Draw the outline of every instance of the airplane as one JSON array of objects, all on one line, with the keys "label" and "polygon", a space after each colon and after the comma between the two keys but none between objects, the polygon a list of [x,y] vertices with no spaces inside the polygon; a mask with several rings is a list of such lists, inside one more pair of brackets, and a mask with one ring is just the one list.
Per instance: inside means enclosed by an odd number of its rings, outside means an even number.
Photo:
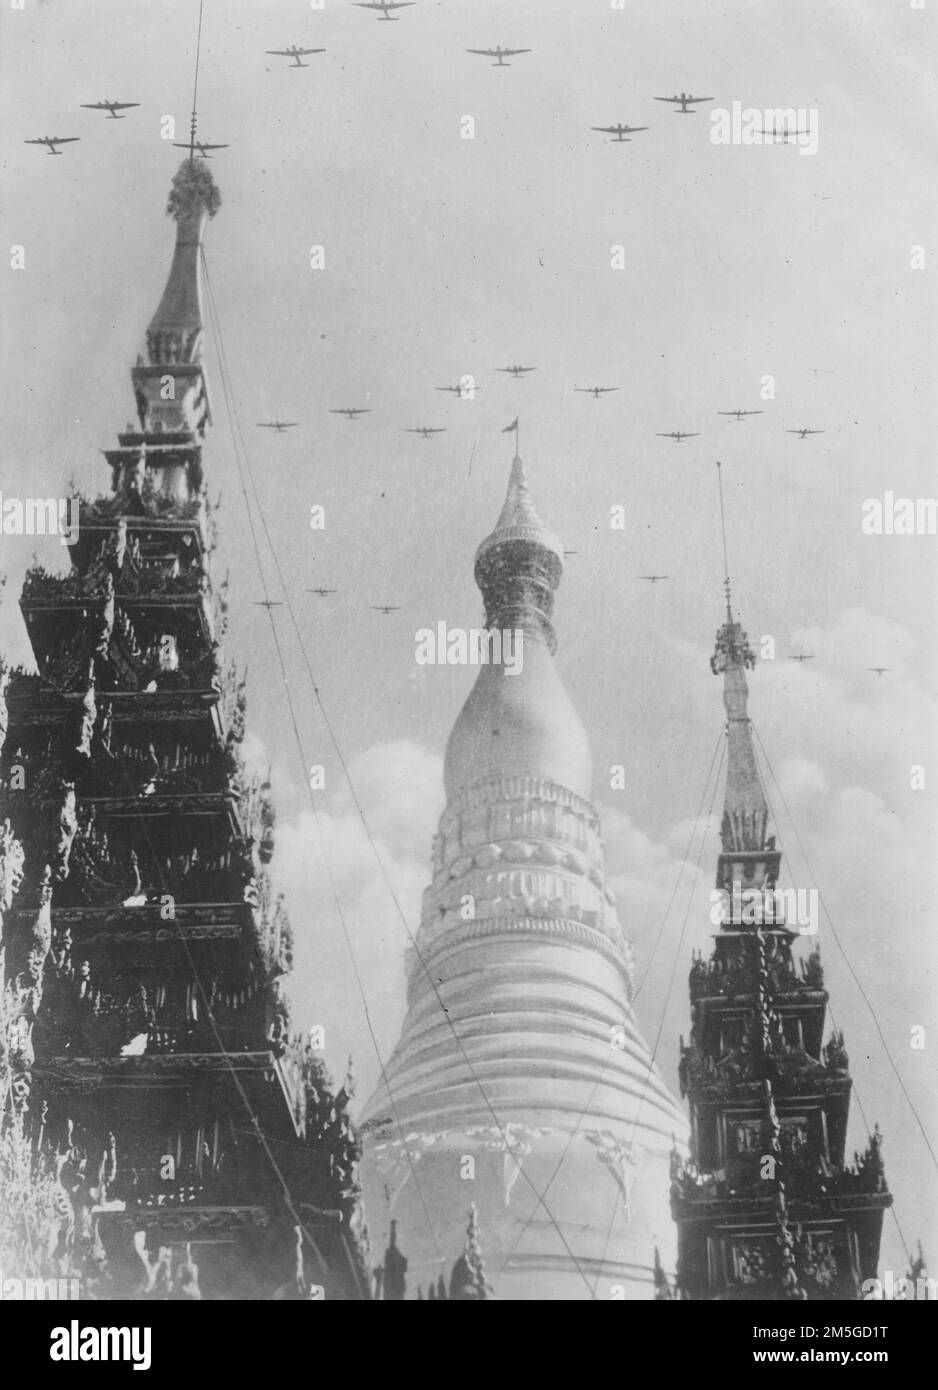
[{"label": "airplane", "polygon": [[499,67],[512,66],[503,61],[505,57],[518,55],[530,52],[530,49],[526,49],[512,50],[498,46],[494,49],[488,50],[480,50],[470,49],[465,51],[482,56],[488,56],[497,58],[497,62],[491,65]]},{"label": "airplane", "polygon": [[277,420],[270,422],[257,422],[257,428],[267,428],[272,429],[279,433],[281,433],[290,428],[297,427],[299,422],[285,422]]},{"label": "airplane", "polygon": [[437,433],[446,432],[445,427],[418,427],[405,429],[405,431],[422,435],[426,439],[432,435]]},{"label": "airplane", "polygon": [[84,103],[78,104],[84,109],[89,109],[106,110],[110,118],[117,119],[122,119],[126,117],[116,115],[117,111],[123,110],[135,107],[139,107],[140,103],[124,103],[105,100],[97,103]]},{"label": "airplane", "polygon": [[870,668],[867,668],[869,671],[874,672],[881,676],[885,673],[889,672],[893,668],[874,667]]},{"label": "airplane", "polygon": [[201,157],[207,159],[213,157],[206,151],[228,148],[228,144],[212,144],[197,139],[193,141],[179,142],[173,142],[173,147],[198,150]]},{"label": "airplane", "polygon": [[337,590],[333,588],[317,587],[306,589],[306,592],[312,593],[322,597],[328,596],[337,593]]},{"label": "airplane", "polygon": [[642,575],[637,577],[648,581],[652,583],[669,578],[669,576],[661,574],[653,574],[649,575]]},{"label": "airplane", "polygon": [[358,7],[381,11],[378,16],[378,20],[397,21],[399,17],[391,15],[388,11],[399,8],[410,7],[417,0],[353,0],[354,4]]},{"label": "airplane", "polygon": [[310,55],[327,51],[323,48],[301,48],[295,45],[292,45],[284,50],[267,50],[266,53],[272,56],[284,56],[296,60],[288,66],[305,67],[309,67],[310,65],[301,63],[301,56]]},{"label": "airplane", "polygon": [[381,612],[386,615],[396,611],[400,611],[399,606],[387,605],[372,605],[372,610]]},{"label": "airplane", "polygon": [[735,418],[737,422],[741,422],[742,418],[746,416],[762,414],[764,412],[757,410],[734,410],[732,411],[717,411],[718,414],[724,416],[730,416]]},{"label": "airplane", "polygon": [[505,367],[496,369],[497,371],[510,374],[517,378],[526,373],[537,369],[534,367],[515,365]]},{"label": "airplane", "polygon": [[441,391],[455,393],[464,398],[470,398],[475,393],[482,389],[479,386],[467,387],[460,385],[455,386],[439,386],[434,389]]},{"label": "airplane", "polygon": [[792,130],[791,128],[786,126],[779,130],[774,126],[769,130],[760,129],[759,134],[766,139],[779,139],[787,143],[790,137],[809,135],[811,130],[804,131],[797,129]]},{"label": "airplane", "polygon": [[600,394],[617,391],[618,387],[597,387],[581,388],[574,387],[574,391],[590,394],[598,401]]},{"label": "airplane", "polygon": [[700,432],[691,432],[689,433],[677,431],[663,433],[658,432],[656,437],[665,437],[673,439],[678,443],[689,437],[698,437]]},{"label": "airplane", "polygon": [[53,155],[60,155],[61,151],[54,146],[64,143],[69,143],[78,141],[82,137],[41,137],[37,139],[23,141],[26,143],[40,145],[47,145],[49,153]]},{"label": "airplane", "polygon": [[265,600],[261,601],[251,601],[254,606],[260,606],[266,608],[268,611],[274,607],[279,606],[283,606],[281,602],[277,601]]},{"label": "airplane", "polygon": [[687,108],[693,104],[699,102],[712,101],[711,97],[695,97],[682,92],[681,94],[671,97],[657,97],[653,99],[680,105],[680,111],[676,111],[675,114],[695,114],[697,113]]},{"label": "airplane", "polygon": [[807,654],[801,653],[796,655],[790,656],[791,660],[801,663],[814,658],[814,654]]},{"label": "airplane", "polygon": [[341,414],[352,420],[359,415],[365,413],[370,413],[370,408],[339,408],[330,410],[331,413]]},{"label": "airplane", "polygon": [[789,429],[787,432],[799,435],[803,441],[809,434],[817,434],[825,432],[824,430],[820,430],[803,428],[804,429]]},{"label": "airplane", "polygon": [[630,127],[627,125],[618,124],[608,127],[592,127],[591,130],[602,133],[607,133],[614,137],[611,143],[628,143],[630,142],[626,137],[636,132],[648,130],[648,127]]}]

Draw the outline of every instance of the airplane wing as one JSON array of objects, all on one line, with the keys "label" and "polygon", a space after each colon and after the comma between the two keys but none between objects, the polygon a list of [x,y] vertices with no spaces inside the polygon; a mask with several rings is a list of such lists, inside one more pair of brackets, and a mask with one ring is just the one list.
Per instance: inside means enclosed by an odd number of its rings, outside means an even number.
[{"label": "airplane wing", "polygon": [[[267,50],[265,51],[268,55],[277,56],[282,56],[293,57],[293,52],[290,50]],[[301,50],[301,52],[306,51],[313,51],[311,50]]]},{"label": "airplane wing", "polygon": [[81,138],[79,137],[53,137],[48,140],[38,141],[30,143],[47,143],[58,144],[75,142]]},{"label": "airplane wing", "polygon": [[[79,104],[82,109],[95,109],[106,110],[110,109],[108,103],[98,102],[96,103],[81,103]],[[114,105],[116,110],[120,104],[116,103]]]},{"label": "airplane wing", "polygon": [[689,97],[685,99],[688,102],[700,102],[709,101],[714,98],[708,97]]},{"label": "airplane wing", "polygon": [[499,56],[495,50],[484,50],[468,49],[467,52],[484,56]]},{"label": "airplane wing", "polygon": [[672,103],[676,103],[680,104],[680,98],[676,97],[656,97],[653,99],[661,101]]},{"label": "airplane wing", "polygon": [[511,50],[505,49],[502,52],[503,56],[515,56],[530,52],[530,49]]},{"label": "airplane wing", "polygon": [[591,127],[592,130],[604,133],[616,134],[619,133],[620,127],[616,126],[612,126],[608,127]]},{"label": "airplane wing", "polygon": [[305,48],[296,50],[300,56],[310,55],[326,51],[326,48]]}]

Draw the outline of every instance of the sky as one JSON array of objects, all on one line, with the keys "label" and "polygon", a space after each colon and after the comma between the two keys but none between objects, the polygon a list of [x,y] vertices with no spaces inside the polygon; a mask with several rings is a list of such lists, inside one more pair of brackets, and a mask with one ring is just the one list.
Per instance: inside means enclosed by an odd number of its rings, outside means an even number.
[{"label": "sky", "polygon": [[[279,589],[270,552],[255,556],[212,339],[205,350],[216,425],[203,453],[209,494],[222,499],[215,579],[231,574],[228,653],[248,669],[250,763],[272,774],[280,817],[274,871],[297,932],[296,1023],[322,1024],[335,1071],[353,1051],[363,1102],[379,1071],[348,942],[382,1057],[401,1029],[406,931],[388,887],[415,932],[442,795],[442,752],[473,672],[414,663],[415,631],[438,622],[472,627],[482,618],[472,556],[501,509],[513,446],[503,427],[520,416],[520,445],[539,512],[572,551],[556,601],[557,663],[592,743],[610,875],[644,980],[635,1011],[673,1085],[680,1037],[690,1027],[686,975],[691,949],[710,949],[707,903],[718,847],[719,796],[708,826],[692,833],[724,711],[707,661],[722,613],[723,566],[715,462],[722,462],[734,607],[764,659],[750,678],[750,712],[781,789],[772,796],[789,885],[819,888],[830,913],[818,933],[837,1026],[844,1030],[855,1084],[849,1147],[879,1121],[898,1222],[886,1216],[882,1266],[905,1269],[901,1232],[938,1262],[936,1168],[903,1087],[936,1150],[935,678],[936,536],[865,535],[860,524],[867,499],[935,497],[935,10],[869,0],[731,0],[717,8],[691,0],[477,0],[413,5],[393,24],[339,0],[205,0],[198,98],[200,136],[228,144],[211,164],[224,201],[205,242],[238,419],[329,724],[327,729],[283,609],[276,612],[304,759],[297,750],[267,614],[251,602]],[[174,238],[164,201],[181,152],[162,136],[168,115],[187,138],[198,10],[195,0],[25,0],[23,11],[0,10],[3,246],[24,248],[25,265],[0,277],[0,486],[5,496],[62,496],[70,478],[91,495],[109,486],[102,454],[134,413],[129,373],[164,285]],[[818,146],[713,144],[709,112],[734,106],[809,112]],[[65,563],[57,540],[0,535],[0,652],[31,662],[16,597],[34,548],[52,569]],[[687,117],[653,98],[683,90],[714,99]],[[298,70],[264,51],[292,44],[326,49]],[[78,104],[105,98],[140,102],[120,123]],[[47,134],[80,136],[55,162],[25,140]],[[531,48],[500,71],[467,47]],[[619,145],[590,128],[620,122],[650,128]],[[479,386],[474,400],[435,390],[468,374]],[[305,784],[310,764],[326,769],[313,817]],[[299,420],[285,436],[255,429],[257,420]],[[495,369],[516,362],[537,367],[518,382]],[[352,422],[329,411],[348,405],[370,410]],[[422,425],[446,428],[428,440],[404,431]],[[310,529],[312,506],[325,507],[325,530]],[[574,387],[616,386],[597,401]],[[740,424],[716,412],[761,410]],[[914,1026],[926,1026],[925,1049],[910,1046]],[[678,445],[658,432],[699,431]]]}]

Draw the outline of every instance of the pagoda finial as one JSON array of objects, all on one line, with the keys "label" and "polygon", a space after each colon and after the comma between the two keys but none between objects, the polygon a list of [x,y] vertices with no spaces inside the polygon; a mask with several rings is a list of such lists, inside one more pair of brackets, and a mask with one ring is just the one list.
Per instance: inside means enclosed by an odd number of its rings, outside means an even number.
[{"label": "pagoda finial", "polygon": [[456,1262],[452,1271],[450,1287],[450,1299],[457,1301],[479,1301],[494,1298],[492,1288],[487,1282],[481,1250],[476,1206],[473,1201],[469,1207],[466,1241],[463,1253]]},{"label": "pagoda finial", "polygon": [[221,203],[221,197],[207,164],[202,160],[187,159],[179,168],[173,180],[166,211],[177,223],[176,247],[167,283],[158,308],[147,330],[147,347],[150,366],[160,366],[199,362],[201,357],[203,326],[200,261],[203,231],[206,221],[215,215]]},{"label": "pagoda finial", "polygon": [[718,477],[718,484],[720,507],[721,531],[724,565],[724,587],[726,602],[727,623],[732,623],[731,587],[730,582],[726,533],[725,516],[722,482],[722,463],[717,460],[716,465]]},{"label": "pagoda finial", "polygon": [[535,509],[521,456],[516,453],[513,459],[505,501],[494,529],[478,546],[475,562],[475,578],[482,592],[486,611],[486,627],[490,629],[521,629],[545,639],[551,652],[556,649],[556,639],[550,620],[553,607],[553,595],[563,571],[563,546],[559,537],[547,528]]},{"label": "pagoda finial", "polygon": [[[747,706],[748,692],[745,670],[755,668],[756,658],[748,642],[747,634],[733,617],[729,575],[725,574],[724,585],[726,604],[726,620],[717,632],[714,653],[710,659],[711,672],[724,677],[724,703],[727,719],[728,755],[726,793],[722,831],[724,851],[756,852],[765,848],[768,811],[756,764]],[[724,559],[726,569],[726,539],[721,466],[717,463]]]}]

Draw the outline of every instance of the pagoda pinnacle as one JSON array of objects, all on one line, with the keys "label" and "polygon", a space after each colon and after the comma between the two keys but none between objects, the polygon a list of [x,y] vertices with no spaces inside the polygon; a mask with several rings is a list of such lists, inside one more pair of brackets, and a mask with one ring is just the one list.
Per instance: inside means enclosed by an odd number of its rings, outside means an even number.
[{"label": "pagoda pinnacle", "polygon": [[147,330],[147,363],[139,357],[132,376],[141,431],[146,435],[185,432],[203,437],[211,417],[202,365],[203,332],[201,265],[202,238],[206,221],[215,216],[222,200],[205,161],[187,159],[180,167],[173,180],[166,211],[177,223],[175,251],[169,275],[159,306]]},{"label": "pagoda pinnacle", "polygon": [[513,461],[504,505],[494,529],[478,546],[475,561],[475,578],[482,592],[486,611],[486,626],[491,629],[523,628],[527,633],[544,637],[551,652],[556,649],[556,639],[550,620],[553,608],[553,597],[563,570],[563,547],[559,537],[549,530],[540,518],[533,504],[523,463],[517,454]]},{"label": "pagoda pinnacle", "polygon": [[723,697],[727,720],[727,781],[721,833],[724,853],[736,851],[758,852],[764,849],[768,819],[768,810],[757,769],[747,705],[748,689],[745,673],[747,668],[754,668],[756,659],[744,630],[733,618],[727,581],[727,619],[716,634],[716,647],[710,662],[712,673],[724,675]]},{"label": "pagoda pinnacle", "polygon": [[201,160],[185,160],[174,177],[166,210],[177,222],[176,248],[168,280],[158,308],[147,330],[147,346],[150,365],[158,365],[200,361],[203,326],[201,295],[200,255],[202,236],[207,219],[215,216],[221,202],[219,191],[205,162]]}]

